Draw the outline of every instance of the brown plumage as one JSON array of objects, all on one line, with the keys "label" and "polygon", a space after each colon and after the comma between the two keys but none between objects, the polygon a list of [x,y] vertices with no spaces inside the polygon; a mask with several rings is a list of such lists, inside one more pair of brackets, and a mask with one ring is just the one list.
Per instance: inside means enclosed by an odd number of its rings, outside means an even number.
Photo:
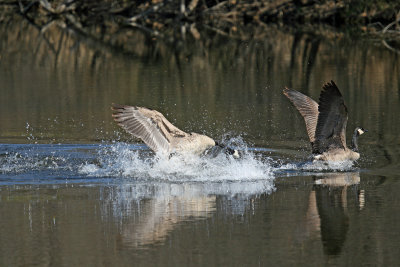
[{"label": "brown plumage", "polygon": [[[173,125],[158,111],[143,107],[120,105],[114,103],[112,107],[114,120],[124,129],[129,133],[140,139],[154,151],[169,155],[172,153],[181,153],[201,154],[208,149],[218,144],[213,139],[205,135],[194,133],[187,133],[179,129]],[[238,156],[238,151],[229,148],[225,148],[235,157]],[[219,145],[217,146],[224,147],[223,145]]]},{"label": "brown plumage", "polygon": [[298,110],[303,117],[305,122],[307,131],[311,144],[315,143],[315,133],[318,120],[318,103],[309,97],[295,90],[284,88],[283,92],[292,102]]},{"label": "brown plumage", "polygon": [[333,161],[356,160],[359,158],[357,143],[357,137],[367,131],[361,128],[356,128],[353,138],[353,150],[349,149],[346,144],[346,128],[348,117],[348,112],[341,94],[335,83],[332,81],[323,85],[318,104],[313,100],[307,96],[297,91],[291,89],[285,88],[283,92],[295,106],[304,118],[308,134],[312,147],[313,154],[317,154],[313,157],[317,160]]}]

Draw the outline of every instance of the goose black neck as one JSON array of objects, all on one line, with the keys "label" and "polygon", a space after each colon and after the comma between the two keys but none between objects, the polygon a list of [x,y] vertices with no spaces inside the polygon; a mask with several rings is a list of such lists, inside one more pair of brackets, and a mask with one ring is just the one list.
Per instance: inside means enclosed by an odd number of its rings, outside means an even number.
[{"label": "goose black neck", "polygon": [[221,148],[226,149],[226,150],[229,155],[233,155],[235,154],[235,150],[225,145],[218,142],[215,142],[215,145]]},{"label": "goose black neck", "polygon": [[358,138],[359,134],[358,129],[356,129],[353,134],[352,141],[352,149],[354,152],[358,152]]},{"label": "goose black neck", "polygon": [[216,141],[215,142],[215,146],[217,146],[221,148],[225,148],[225,145],[222,144]]}]

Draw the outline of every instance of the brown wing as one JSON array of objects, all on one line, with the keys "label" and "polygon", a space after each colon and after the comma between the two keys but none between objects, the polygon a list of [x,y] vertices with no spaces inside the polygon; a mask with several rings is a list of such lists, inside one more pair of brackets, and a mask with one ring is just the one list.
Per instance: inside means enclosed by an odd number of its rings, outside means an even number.
[{"label": "brown wing", "polygon": [[171,148],[170,144],[173,137],[186,136],[187,134],[171,124],[160,112],[143,107],[128,106],[113,104],[112,108],[114,120],[124,129],[131,134],[140,139],[149,146],[152,150],[157,151],[170,152]]},{"label": "brown wing", "polygon": [[347,107],[345,106],[343,98],[335,83],[332,81],[324,85],[319,98],[319,113],[315,136],[315,141],[313,145],[313,153],[322,153],[331,148],[346,148],[346,138],[345,134],[348,116]]},{"label": "brown wing", "polygon": [[311,143],[313,144],[315,140],[315,134],[318,118],[319,111],[318,110],[318,103],[309,97],[295,90],[285,88],[283,91],[284,95],[287,96],[303,117],[305,122],[308,135]]}]

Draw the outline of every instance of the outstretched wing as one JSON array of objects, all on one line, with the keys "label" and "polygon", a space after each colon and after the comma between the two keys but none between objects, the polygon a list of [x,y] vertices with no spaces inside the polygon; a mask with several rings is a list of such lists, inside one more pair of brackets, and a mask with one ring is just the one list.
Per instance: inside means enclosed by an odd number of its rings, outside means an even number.
[{"label": "outstretched wing", "polygon": [[303,117],[305,122],[308,135],[311,143],[313,144],[315,141],[315,134],[318,118],[319,111],[318,110],[318,103],[309,97],[295,90],[290,89],[286,87],[283,91],[284,95],[287,96]]},{"label": "outstretched wing", "polygon": [[124,129],[131,134],[140,139],[153,150],[157,152],[170,152],[171,148],[171,138],[188,135],[184,132],[172,125],[160,112],[143,107],[130,106],[114,104],[112,107],[114,120]]},{"label": "outstretched wing", "polygon": [[313,153],[322,153],[333,147],[338,148],[346,148],[346,128],[348,116],[347,107],[345,106],[343,98],[335,83],[332,81],[324,85],[319,98],[319,113],[315,136],[315,141],[313,145]]}]

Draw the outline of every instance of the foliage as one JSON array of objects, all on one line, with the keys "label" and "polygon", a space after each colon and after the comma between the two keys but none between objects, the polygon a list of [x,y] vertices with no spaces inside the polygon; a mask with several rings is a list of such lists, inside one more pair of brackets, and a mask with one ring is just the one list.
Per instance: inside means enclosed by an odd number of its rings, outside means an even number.
[{"label": "foliage", "polygon": [[87,33],[87,27],[95,26],[97,31],[116,32],[127,27],[138,28],[154,36],[164,35],[168,31],[182,32],[189,31],[196,39],[198,35],[197,27],[210,29],[224,35],[234,35],[241,28],[249,24],[262,26],[269,23],[278,23],[291,26],[296,25],[325,24],[337,27],[353,25],[369,25],[373,23],[378,23],[381,31],[387,25],[399,31],[400,11],[400,2],[384,0],[349,0],[319,0],[229,0],[224,1],[208,0],[139,0],[135,1],[121,0],[105,0],[101,1],[89,0],[38,0],[34,1],[28,0],[13,1],[9,0],[0,1],[0,9],[7,12],[1,12],[0,21],[6,19],[7,15],[17,13],[23,16],[32,23],[43,29],[55,22],[61,23]]}]

